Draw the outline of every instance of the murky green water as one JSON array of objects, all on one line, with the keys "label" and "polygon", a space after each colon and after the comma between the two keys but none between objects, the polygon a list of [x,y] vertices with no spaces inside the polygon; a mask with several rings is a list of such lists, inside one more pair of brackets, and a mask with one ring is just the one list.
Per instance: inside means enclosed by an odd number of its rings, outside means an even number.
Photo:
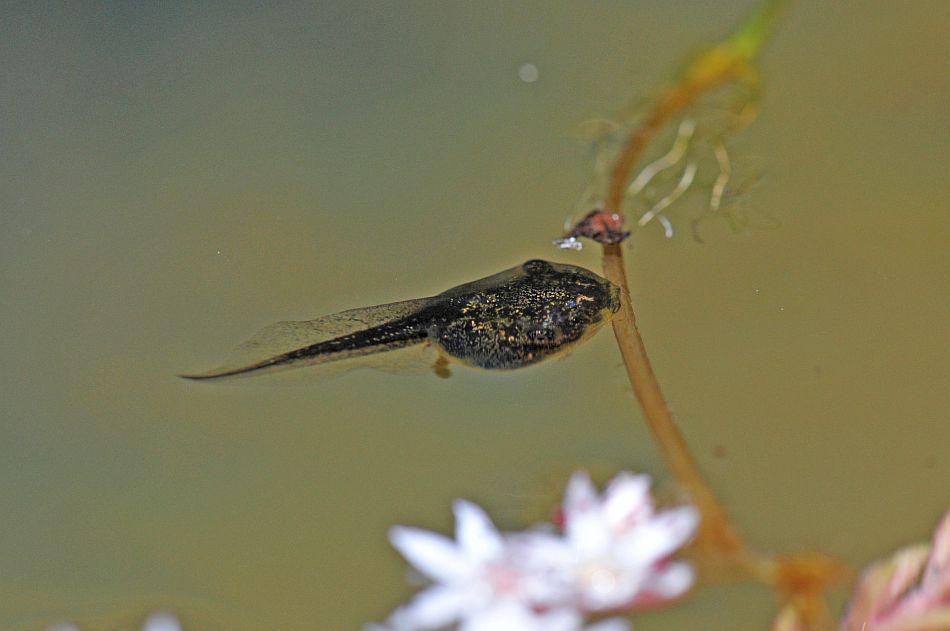
[{"label": "murky green water", "polygon": [[[230,388],[183,382],[174,373],[211,366],[236,343],[269,322],[428,295],[539,256],[598,269],[597,250],[561,254],[550,245],[587,181],[588,149],[572,136],[580,121],[617,111],[633,96],[651,94],[689,50],[728,31],[750,3],[629,4],[454,4],[286,6],[272,10],[192,4],[158,8],[6,6],[0,22],[0,291],[3,307],[0,448],[0,629],[31,630],[67,618],[94,630],[132,624],[159,607],[178,613],[188,629],[357,629],[407,597],[403,564],[384,539],[391,523],[448,528],[450,498],[462,496],[481,501],[504,527],[520,526],[560,493],[553,484],[579,465],[604,473],[627,467],[667,478],[634,406],[611,335],[605,332],[564,360],[501,376],[461,369],[449,380],[361,371],[309,386],[268,389],[245,380]],[[765,56],[766,89],[761,116],[733,147],[733,159],[766,176],[740,203],[776,218],[779,226],[738,235],[715,225],[698,244],[671,211],[678,235],[667,241],[655,224],[634,235],[628,261],[642,329],[664,388],[703,468],[752,542],[781,551],[820,547],[859,564],[904,542],[925,538],[949,499],[950,218],[946,166],[950,152],[947,2],[812,3],[796,5]],[[681,608],[639,617],[638,630],[763,628],[772,612],[771,595],[756,586],[703,590]],[[526,62],[538,66],[539,81],[526,84],[517,73]]]}]

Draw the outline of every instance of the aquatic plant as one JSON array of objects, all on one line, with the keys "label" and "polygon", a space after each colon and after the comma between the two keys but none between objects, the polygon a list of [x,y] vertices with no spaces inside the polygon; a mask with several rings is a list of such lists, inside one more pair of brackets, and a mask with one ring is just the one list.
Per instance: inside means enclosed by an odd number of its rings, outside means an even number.
[{"label": "aquatic plant", "polygon": [[[726,141],[755,118],[759,89],[757,61],[784,7],[783,0],[768,0],[730,36],[694,57],[669,86],[627,120],[609,122],[595,145],[593,179],[576,207],[585,215],[555,243],[564,249],[581,249],[585,238],[601,244],[604,276],[621,289],[621,308],[611,321],[629,381],[670,474],[702,517],[686,553],[701,585],[723,581],[753,581],[772,587],[780,605],[774,628],[781,631],[831,629],[836,625],[825,601],[825,592],[850,574],[844,563],[820,552],[776,556],[753,548],[733,523],[702,474],[672,416],[638,330],[634,304],[628,287],[622,242],[630,235],[624,218],[639,205],[646,208],[636,221],[639,229],[657,220],[670,237],[674,227],[666,212],[691,189],[707,191],[706,215],[692,221],[694,236],[698,222],[712,214],[739,223],[724,210],[733,174]],[[841,630],[876,629],[949,629],[947,579],[947,518],[932,548],[909,549],[867,571],[858,588]],[[557,599],[548,603],[521,597],[516,607],[498,615],[496,598],[476,613],[455,607],[451,617],[437,622],[460,621],[462,629],[580,629],[585,616],[599,610],[562,595]],[[460,547],[469,522],[481,522],[485,540],[479,545],[493,548],[493,563],[516,564],[526,562],[514,542],[552,535],[530,534],[499,536],[478,508],[466,503],[456,506]],[[443,578],[419,543],[427,536],[396,529],[392,543],[415,565],[441,586]],[[427,629],[441,626],[424,615],[418,599],[393,616],[394,629]],[[555,564],[559,554],[550,550],[550,557],[531,558],[535,575],[519,567],[511,571],[519,588],[541,576],[564,576],[543,564]],[[669,129],[674,129],[670,149],[633,173],[648,151]],[[655,601],[666,605],[684,593],[685,579]],[[590,484],[575,476],[567,495],[567,506],[575,505],[576,485]],[[636,610],[607,596],[606,607],[624,611]],[[709,166],[715,165],[705,187],[693,186]],[[676,546],[658,546],[662,554],[652,558],[654,563],[674,552]],[[575,515],[565,508],[565,530],[571,532]],[[612,590],[624,582],[615,573],[607,572]],[[496,615],[491,625],[480,625],[478,615]],[[474,571],[484,580],[485,566],[475,562]],[[661,540],[684,542],[667,532]],[[924,576],[917,587],[910,586],[922,571]],[[635,590],[628,604],[639,602]],[[557,582],[542,588],[554,590]]]}]

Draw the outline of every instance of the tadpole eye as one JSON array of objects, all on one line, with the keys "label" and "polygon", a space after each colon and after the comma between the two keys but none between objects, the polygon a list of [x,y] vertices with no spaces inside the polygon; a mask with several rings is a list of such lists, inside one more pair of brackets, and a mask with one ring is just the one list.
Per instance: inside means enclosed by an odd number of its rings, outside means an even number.
[{"label": "tadpole eye", "polygon": [[525,262],[522,267],[524,271],[529,274],[537,274],[549,272],[554,268],[549,262],[538,259],[533,259]]}]

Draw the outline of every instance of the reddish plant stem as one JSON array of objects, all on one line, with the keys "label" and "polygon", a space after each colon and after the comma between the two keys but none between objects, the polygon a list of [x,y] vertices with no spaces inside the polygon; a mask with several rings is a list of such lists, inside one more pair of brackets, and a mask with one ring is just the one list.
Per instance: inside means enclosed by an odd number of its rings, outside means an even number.
[{"label": "reddish plant stem", "polygon": [[[701,511],[703,518],[696,540],[696,549],[716,552],[717,565],[739,566],[747,574],[751,572],[761,574],[767,570],[753,568],[754,563],[736,529],[727,518],[714,493],[701,474],[675,422],[653,371],[638,329],[627,282],[622,249],[618,244],[604,244],[603,263],[606,278],[622,289],[621,311],[613,317],[613,329],[622,355],[629,379],[648,424],[673,477]],[[621,213],[623,200],[634,168],[647,146],[665,125],[713,89],[736,79],[748,78],[751,72],[749,48],[740,36],[711,49],[696,59],[686,70],[680,79],[657,98],[649,115],[629,136],[611,172],[606,208],[608,212]],[[755,17],[749,24],[757,24]]]},{"label": "reddish plant stem", "polygon": [[653,434],[665,461],[673,477],[701,512],[703,518],[696,542],[702,548],[710,547],[721,553],[732,556],[740,554],[744,547],[743,543],[721,508],[712,490],[702,476],[677,426],[660,388],[639,333],[627,283],[621,245],[604,245],[603,262],[605,276],[621,288],[621,309],[612,319],[613,328],[624,362],[629,380],[643,412],[648,426]]},{"label": "reddish plant stem", "polygon": [[[782,603],[792,608],[805,628],[813,630],[832,628],[822,594],[845,574],[845,565],[823,554],[806,554],[777,557],[756,554],[749,549],[721,506],[714,492],[702,475],[666,402],[638,330],[625,270],[622,246],[615,243],[603,245],[603,267],[606,278],[621,288],[621,309],[613,316],[612,324],[629,380],[646,420],[672,476],[701,512],[703,519],[690,553],[706,580],[750,579],[772,585]],[[612,170],[605,208],[607,212],[620,213],[633,170],[646,148],[664,126],[693,105],[704,95],[720,86],[736,81],[754,83],[755,73],[752,64],[784,4],[784,0],[767,0],[730,39],[699,56],[686,70],[678,82],[657,98],[650,113],[628,138]]]}]

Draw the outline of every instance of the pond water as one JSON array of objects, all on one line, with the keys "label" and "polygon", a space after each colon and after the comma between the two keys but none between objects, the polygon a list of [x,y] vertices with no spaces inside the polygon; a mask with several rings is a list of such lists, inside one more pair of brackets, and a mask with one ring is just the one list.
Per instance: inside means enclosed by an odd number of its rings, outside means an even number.
[{"label": "pond water", "polygon": [[[671,485],[629,390],[611,333],[604,331],[565,359],[502,375],[458,367],[450,379],[362,370],[311,384],[269,388],[246,379],[229,386],[185,382],[175,374],[212,367],[237,343],[270,322],[429,295],[537,257],[599,269],[597,248],[562,253],[551,245],[588,181],[590,149],[575,133],[579,125],[655,92],[688,53],[730,31],[750,3],[349,3],[264,9],[251,5],[5,6],[0,21],[0,298],[3,304],[0,448],[0,628],[32,631],[68,619],[87,629],[131,628],[153,610],[175,611],[188,630],[351,629],[383,617],[410,594],[403,562],[385,540],[393,523],[449,530],[451,498],[476,499],[506,529],[548,517],[569,472],[583,466],[603,478],[622,469],[650,472],[662,493]],[[947,2],[812,2],[793,6],[762,60],[766,82],[759,117],[730,147],[738,176],[764,176],[737,201],[765,220],[739,232],[711,223],[701,243],[690,235],[688,213],[671,209],[672,240],[654,223],[633,234],[627,260],[642,333],[681,428],[728,510],[755,545],[777,551],[822,549],[860,565],[902,543],[926,539],[949,500],[950,196],[946,175],[950,147]],[[773,612],[772,595],[758,586],[703,589],[678,608],[638,616],[637,629],[763,629]]]}]

